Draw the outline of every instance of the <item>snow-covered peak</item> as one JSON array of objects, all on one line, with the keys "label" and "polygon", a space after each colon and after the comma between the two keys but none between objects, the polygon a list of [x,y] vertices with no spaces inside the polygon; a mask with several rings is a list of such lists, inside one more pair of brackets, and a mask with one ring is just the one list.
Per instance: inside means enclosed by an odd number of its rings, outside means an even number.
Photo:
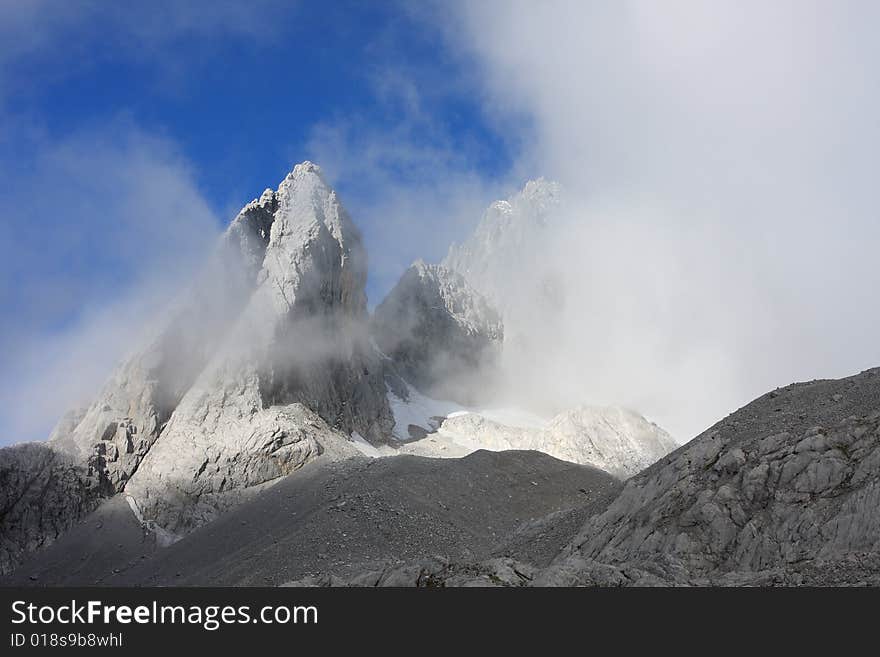
[{"label": "snow-covered peak", "polygon": [[272,241],[277,241],[294,231],[296,241],[301,242],[308,241],[307,233],[314,234],[321,226],[325,227],[340,245],[345,241],[361,243],[361,235],[339,202],[336,192],[332,189],[323,176],[320,167],[307,161],[295,166],[281,183],[277,191],[278,207]]},{"label": "snow-covered peak", "polygon": [[292,179],[310,174],[314,174],[322,178],[322,170],[320,166],[310,161],[307,160],[295,165],[293,169],[286,176],[287,179]]},{"label": "snow-covered peak", "polygon": [[461,244],[453,244],[443,262],[444,265],[467,276],[481,292],[492,294],[491,272],[505,261],[519,258],[521,249],[525,248],[550,221],[562,202],[562,188],[559,183],[540,178],[527,182],[522,190],[507,199],[493,202],[484,213],[472,236]]},{"label": "snow-covered peak", "polygon": [[431,268],[423,259],[419,258],[411,264],[411,268],[417,273],[419,277],[423,278],[429,275]]},{"label": "snow-covered peak", "polygon": [[521,192],[513,197],[510,202],[514,212],[520,212],[524,214],[529,214],[533,217],[543,219],[562,202],[563,190],[559,183],[541,178],[527,182]]},{"label": "snow-covered peak", "polygon": [[534,312],[533,297],[542,295],[541,288],[546,287],[546,271],[555,267],[556,263],[539,261],[542,247],[554,234],[555,218],[561,210],[563,191],[559,183],[540,178],[527,182],[522,190],[507,199],[494,202],[487,208],[473,234],[461,244],[453,244],[442,264],[463,275],[474,288],[489,299],[500,311],[513,330],[512,336],[517,333],[518,315],[531,316]]},{"label": "snow-covered peak", "polygon": [[287,174],[280,184],[277,191],[279,199],[296,199],[310,197],[315,200],[327,198],[334,193],[323,177],[319,167],[310,162],[304,162],[295,166],[292,171]]},{"label": "snow-covered peak", "polygon": [[266,188],[263,192],[258,200],[254,201],[257,205],[264,206],[268,205],[274,200],[275,196],[275,192],[270,188]]},{"label": "snow-covered peak", "polygon": [[496,201],[489,206],[475,232],[471,242],[478,240],[480,236],[487,237],[493,234],[499,229],[523,231],[534,225],[543,225],[562,202],[563,189],[559,183],[541,178],[527,182],[522,190],[513,195],[509,199]]}]

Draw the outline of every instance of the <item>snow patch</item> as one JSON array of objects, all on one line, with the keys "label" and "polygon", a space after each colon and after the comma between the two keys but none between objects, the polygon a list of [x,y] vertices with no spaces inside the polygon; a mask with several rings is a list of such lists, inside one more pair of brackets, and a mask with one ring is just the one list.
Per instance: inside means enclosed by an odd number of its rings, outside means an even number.
[{"label": "snow patch", "polygon": [[432,399],[422,394],[411,386],[407,385],[409,400],[403,400],[392,392],[388,392],[388,398],[395,422],[392,432],[394,437],[401,442],[408,442],[424,437],[411,433],[410,427],[420,428],[426,433],[431,433],[437,430],[444,419],[455,413],[468,413],[467,409],[457,403],[449,401]]},{"label": "snow patch", "polygon": [[633,411],[617,407],[579,406],[548,419],[514,407],[470,409],[449,401],[431,399],[409,386],[409,400],[403,400],[389,392],[389,400],[395,419],[394,435],[403,445],[389,452],[438,457],[460,457],[481,449],[496,451],[515,449],[537,450],[563,460],[594,466],[621,478],[632,476],[676,448],[678,444],[664,430]]}]

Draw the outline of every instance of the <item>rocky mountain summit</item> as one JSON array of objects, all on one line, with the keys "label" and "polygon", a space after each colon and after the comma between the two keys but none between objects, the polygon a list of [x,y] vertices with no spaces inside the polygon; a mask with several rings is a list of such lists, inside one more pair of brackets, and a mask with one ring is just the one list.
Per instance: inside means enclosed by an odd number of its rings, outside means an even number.
[{"label": "rocky mountain summit", "polygon": [[[124,490],[134,499],[143,516],[178,534],[206,522],[228,505],[239,502],[240,492],[294,471],[331,441],[346,440],[351,430],[380,441],[390,422],[381,363],[370,347],[366,332],[366,262],[360,235],[314,164],[298,165],[273,193],[265,192],[257,207],[274,211],[254,289],[214,353],[168,419],[159,440]],[[254,210],[251,204],[243,214]]]},{"label": "rocky mountain summit", "polygon": [[[400,376],[425,394],[466,404],[478,399],[495,370],[500,355],[503,338],[503,323],[498,312],[457,273],[440,265],[429,265],[417,260],[403,275],[397,284],[375,310],[371,324],[371,333],[380,350],[391,360]],[[408,396],[405,389],[398,394],[404,398]]]},{"label": "rocky mountain summit", "polygon": [[552,347],[554,310],[565,306],[565,273],[546,262],[527,262],[535,242],[551,239],[561,213],[561,188],[545,181],[529,182],[521,193],[490,207],[471,239],[451,249],[443,264],[414,263],[370,317],[365,292],[367,264],[360,234],[317,166],[306,161],[240,211],[202,272],[180,295],[146,342],[118,367],[92,405],[65,414],[46,443],[20,444],[0,450],[0,571],[9,583],[150,585],[189,584],[396,585],[430,586],[880,584],[880,368],[841,380],[796,384],[767,393],[679,448],[664,430],[637,413],[620,407],[580,405],[543,415],[537,409],[508,405],[499,382],[529,375],[515,366],[530,361],[552,372],[556,363],[535,360]]},{"label": "rocky mountain summit", "polygon": [[[235,216],[200,275],[181,293],[154,328],[151,337],[120,364],[91,405],[70,411],[57,425],[46,446],[5,448],[0,459],[0,474],[9,492],[5,498],[7,526],[0,541],[0,567],[6,572],[31,551],[48,545],[109,496],[123,496],[136,518],[162,544],[171,543],[221,515],[325,453],[331,461],[358,455],[464,456],[481,449],[538,449],[578,463],[604,468],[618,477],[628,476],[672,446],[663,431],[634,414],[608,410],[577,410],[522,427],[484,409],[497,387],[508,319],[516,326],[522,309],[506,291],[518,274],[529,285],[533,264],[521,262],[522,250],[551,229],[562,189],[544,180],[528,182],[520,194],[490,206],[470,241],[451,249],[445,264],[414,263],[369,318],[365,290],[367,262],[360,233],[314,163],[296,165],[275,190],[268,188]],[[55,490],[68,490],[69,503],[56,500]]]},{"label": "rocky mountain summit", "polygon": [[534,247],[543,242],[548,234],[552,233],[554,221],[562,206],[563,192],[561,184],[541,178],[527,182],[523,189],[508,199],[496,201],[488,207],[472,235],[461,244],[452,244],[442,264],[449,269],[461,273],[476,290],[488,298],[506,317],[518,309],[518,297],[531,298],[530,289],[534,286],[548,286],[550,280],[532,276],[536,270],[548,270],[552,263],[530,261],[529,254],[535,255],[540,251]]},{"label": "rocky mountain summit", "polygon": [[[238,213],[204,271],[178,299],[150,342],[122,363],[89,408],[66,415],[51,436],[47,449],[64,455],[64,461],[76,464],[90,490],[126,494],[144,521],[174,536],[205,522],[261,486],[295,470],[333,443],[345,445],[352,430],[376,442],[386,439],[393,421],[386,396],[382,361],[369,344],[365,288],[367,265],[360,234],[316,165],[308,162],[296,166],[275,191],[268,190]],[[39,545],[57,537],[59,523],[41,523],[20,511],[25,522],[3,536],[4,563],[14,563],[19,545]],[[4,478],[32,467],[28,453],[4,450]],[[69,522],[74,522],[88,505],[78,505]],[[24,480],[39,479],[40,469]]]},{"label": "rocky mountain summit", "polygon": [[553,373],[564,364],[569,373],[577,370],[566,351],[559,326],[572,271],[549,256],[569,228],[563,191],[558,183],[540,179],[527,182],[520,192],[490,205],[471,236],[461,244],[453,244],[441,265],[414,264],[377,309],[372,322],[374,338],[404,380],[423,396],[410,394],[408,388],[393,386],[392,408],[396,418],[395,435],[404,440],[423,436],[427,439],[401,447],[400,451],[421,455],[459,457],[480,449],[534,449],[574,462],[596,466],[623,478],[633,475],[679,445],[663,429],[630,409],[584,405],[584,400],[562,402],[564,384],[553,380]]}]

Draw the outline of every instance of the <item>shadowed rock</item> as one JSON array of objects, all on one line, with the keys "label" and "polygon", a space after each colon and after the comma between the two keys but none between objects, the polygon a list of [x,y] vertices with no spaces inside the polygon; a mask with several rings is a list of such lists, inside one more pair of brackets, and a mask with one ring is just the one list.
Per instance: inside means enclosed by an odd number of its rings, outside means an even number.
[{"label": "shadowed rock", "polygon": [[403,275],[398,283],[376,309],[371,322],[371,333],[380,350],[390,359],[399,375],[427,395],[467,403],[479,397],[494,374],[503,341],[503,325],[500,317],[484,298],[471,288],[461,275],[440,265],[429,265],[417,260]]},{"label": "shadowed rock", "polygon": [[629,481],[620,496],[605,511],[588,522],[572,545],[560,556],[546,582],[563,583],[590,582],[597,563],[654,574],[667,582],[700,583],[801,583],[834,584],[851,577],[856,562],[862,564],[861,579],[880,583],[880,569],[874,558],[880,550],[880,370],[874,369],[846,379],[796,384],[771,392],[726,418],[677,451]]},{"label": "shadowed rock", "polygon": [[96,468],[77,464],[69,456],[41,443],[25,443],[0,449],[0,574],[11,572],[30,552],[52,543],[56,538],[97,506],[101,498],[110,492],[111,486]]}]

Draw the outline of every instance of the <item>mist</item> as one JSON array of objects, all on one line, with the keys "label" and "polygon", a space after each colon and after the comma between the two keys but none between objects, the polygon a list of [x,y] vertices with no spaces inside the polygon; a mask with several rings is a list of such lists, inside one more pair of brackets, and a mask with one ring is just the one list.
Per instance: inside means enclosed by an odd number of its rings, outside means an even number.
[{"label": "mist", "polygon": [[[0,444],[45,439],[62,414],[70,408],[90,403],[117,363],[147,340],[164,321],[164,312],[203,265],[221,226],[197,189],[187,163],[169,141],[148,135],[127,120],[104,126],[100,133],[88,130],[54,142],[37,133],[16,137],[32,153],[29,161],[1,162],[8,186],[0,195],[3,223],[13,236],[0,247],[5,276],[0,290],[7,313],[0,322],[2,377],[0,384]],[[41,230],[15,229],[22,222],[34,222]]]},{"label": "mist", "polygon": [[848,375],[879,364],[876,246],[880,237],[875,178],[880,141],[880,75],[872,64],[879,54],[873,30],[880,8],[859,2],[634,2],[462,3],[447,25],[449,42],[472,57],[481,74],[485,111],[500,124],[528,131],[515,169],[560,180],[567,198],[556,240],[547,241],[536,259],[556,263],[566,299],[556,317],[538,316],[531,330],[534,340],[547,339],[521,371],[522,395],[540,403],[550,390],[559,402],[617,403],[632,406],[685,441],[757,395],[793,381]]}]

